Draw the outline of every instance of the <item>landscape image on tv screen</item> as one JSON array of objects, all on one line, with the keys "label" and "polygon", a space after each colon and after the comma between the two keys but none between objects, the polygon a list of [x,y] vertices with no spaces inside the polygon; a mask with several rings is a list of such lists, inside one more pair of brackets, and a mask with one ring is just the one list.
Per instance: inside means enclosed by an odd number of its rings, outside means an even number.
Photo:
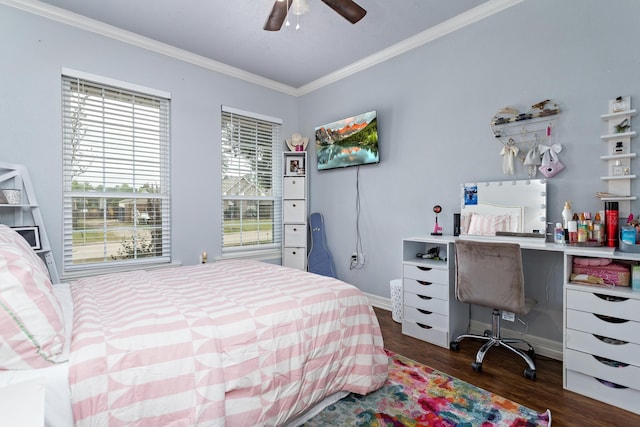
[{"label": "landscape image on tv screen", "polygon": [[371,111],[356,116],[347,118],[323,125],[315,128],[317,163],[318,170],[323,170],[368,164],[379,163],[377,120],[376,111]]}]

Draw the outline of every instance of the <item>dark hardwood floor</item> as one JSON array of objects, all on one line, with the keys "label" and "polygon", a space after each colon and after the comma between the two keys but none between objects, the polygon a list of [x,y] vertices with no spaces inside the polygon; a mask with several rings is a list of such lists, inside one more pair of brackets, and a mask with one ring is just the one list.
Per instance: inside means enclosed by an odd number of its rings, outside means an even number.
[{"label": "dark hardwood floor", "polygon": [[401,333],[401,325],[393,321],[390,312],[384,309],[374,308],[380,324],[387,349],[468,382],[540,412],[550,409],[552,417],[552,426],[580,426],[617,427],[640,426],[640,416],[563,389],[562,362],[538,355],[536,359],[536,380],[532,381],[525,378],[523,374],[526,364],[518,357],[501,348],[490,350],[484,360],[481,373],[474,372],[471,365],[481,341],[466,340],[461,342],[460,351],[456,352],[415,339]]}]

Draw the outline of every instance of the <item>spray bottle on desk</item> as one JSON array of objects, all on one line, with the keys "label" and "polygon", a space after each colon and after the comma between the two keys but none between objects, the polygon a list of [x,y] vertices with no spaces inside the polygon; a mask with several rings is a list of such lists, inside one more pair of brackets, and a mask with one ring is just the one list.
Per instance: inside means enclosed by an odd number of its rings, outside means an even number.
[{"label": "spray bottle on desk", "polygon": [[571,202],[567,201],[566,200],[564,207],[562,211],[563,223],[564,229],[568,228],[568,222],[572,220],[573,214],[571,208]]},{"label": "spray bottle on desk", "polygon": [[571,208],[571,202],[567,201],[566,200],[564,207],[562,211],[563,222],[564,234],[565,240],[568,240],[569,233],[568,229],[569,227],[569,223],[572,219],[573,215]]}]

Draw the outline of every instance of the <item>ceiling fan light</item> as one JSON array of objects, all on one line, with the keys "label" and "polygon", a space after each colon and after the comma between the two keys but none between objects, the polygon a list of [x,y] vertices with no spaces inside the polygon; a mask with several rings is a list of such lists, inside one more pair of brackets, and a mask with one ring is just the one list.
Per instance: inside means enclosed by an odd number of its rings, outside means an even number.
[{"label": "ceiling fan light", "polygon": [[301,15],[309,12],[310,10],[308,0],[293,0],[291,5],[292,7],[292,13],[295,15]]}]

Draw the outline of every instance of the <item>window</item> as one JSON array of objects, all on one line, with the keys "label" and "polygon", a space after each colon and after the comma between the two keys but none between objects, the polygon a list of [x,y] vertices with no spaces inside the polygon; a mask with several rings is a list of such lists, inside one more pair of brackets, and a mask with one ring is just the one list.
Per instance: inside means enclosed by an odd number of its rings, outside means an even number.
[{"label": "window", "polygon": [[222,106],[221,167],[222,189],[222,253],[225,254],[263,250],[281,249],[281,172],[282,168],[280,130],[281,120],[245,112]]},{"label": "window", "polygon": [[64,272],[155,262],[170,262],[169,141],[169,97],[121,87],[124,83],[106,84],[95,81],[101,79],[62,75],[63,113],[64,183]]}]

